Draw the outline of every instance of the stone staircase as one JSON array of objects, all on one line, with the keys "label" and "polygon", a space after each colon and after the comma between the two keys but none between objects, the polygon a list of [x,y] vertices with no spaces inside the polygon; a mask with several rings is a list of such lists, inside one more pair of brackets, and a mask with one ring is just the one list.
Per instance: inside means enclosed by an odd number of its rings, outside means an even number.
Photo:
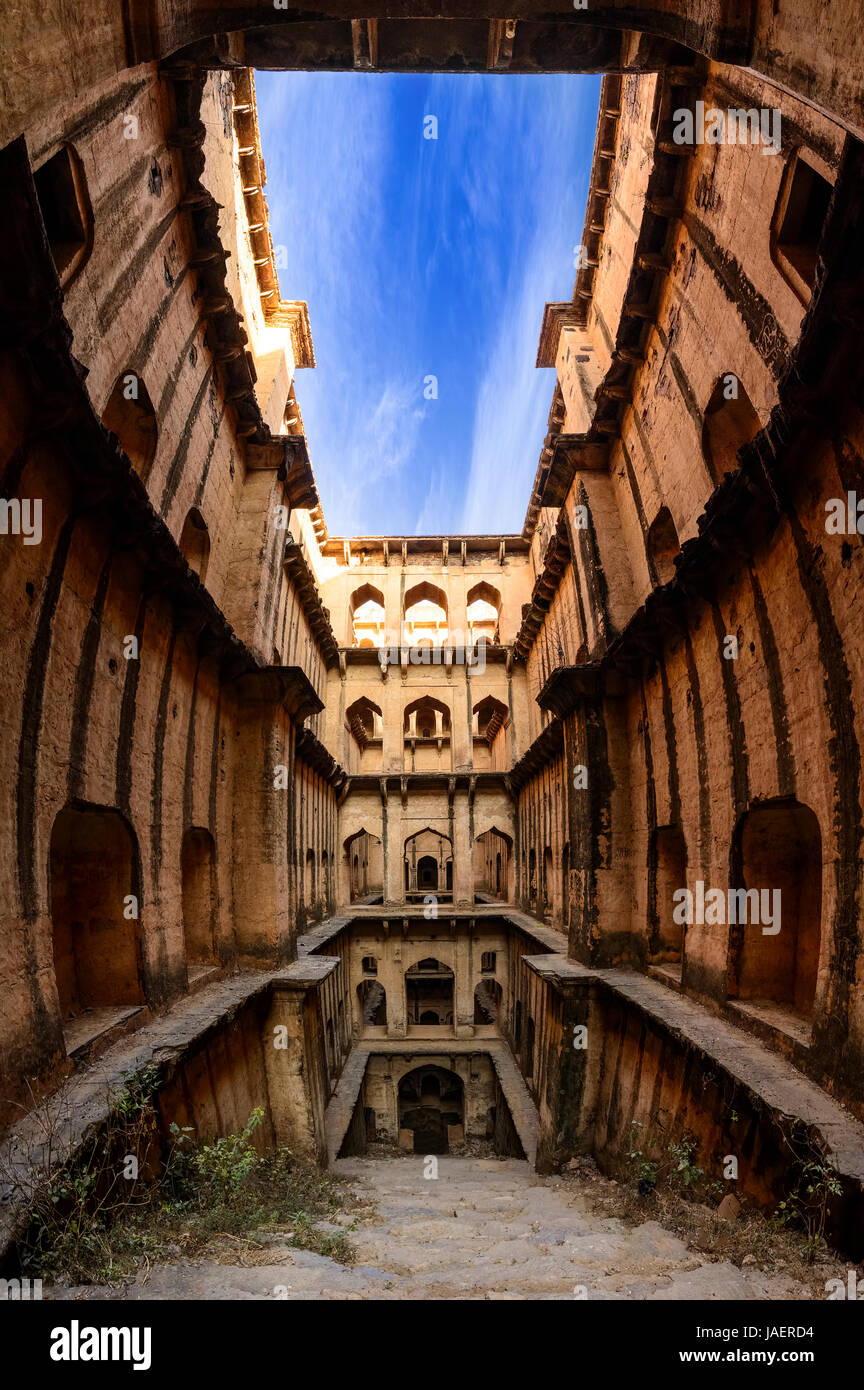
[{"label": "stone staircase", "polygon": [[[814,1293],[784,1271],[769,1273],[700,1255],[655,1219],[632,1225],[598,1206],[594,1185],[575,1175],[540,1179],[523,1160],[481,1160],[441,1156],[433,1167],[420,1155],[338,1160],[334,1173],[348,1182],[362,1205],[316,1225],[332,1232],[346,1231],[357,1253],[354,1265],[345,1267],[313,1251],[290,1248],[280,1232],[262,1233],[260,1247],[246,1254],[246,1262],[220,1263],[213,1260],[147,1266],[131,1284],[120,1287],[47,1288],[46,1298],[141,1300],[155,1299],[262,1300],[551,1300],[574,1301],[806,1299]],[[819,1273],[846,1276],[839,1264]]]}]

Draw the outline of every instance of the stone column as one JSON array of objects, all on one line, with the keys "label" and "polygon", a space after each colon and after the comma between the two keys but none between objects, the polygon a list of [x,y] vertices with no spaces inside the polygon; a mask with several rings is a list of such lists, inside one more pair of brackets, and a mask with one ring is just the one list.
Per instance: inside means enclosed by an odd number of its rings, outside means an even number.
[{"label": "stone column", "polygon": [[453,812],[453,847],[454,861],[453,884],[453,897],[454,905],[473,905],[473,870],[470,825],[469,793],[467,788],[454,789]]},{"label": "stone column", "polygon": [[387,789],[385,779],[382,779],[382,842],[384,846],[385,869],[384,896],[385,904],[390,906],[399,905],[404,902],[404,878],[401,811],[398,788],[394,790]]},{"label": "stone column", "polygon": [[399,556],[390,555],[390,564],[383,582],[383,590],[385,598],[385,634],[389,645],[398,645],[401,631],[401,569]]},{"label": "stone column", "polygon": [[407,1031],[406,1006],[402,944],[402,939],[397,926],[391,929],[385,948],[387,964],[387,1029],[388,1037],[405,1038]]},{"label": "stone column", "polygon": [[237,700],[233,795],[235,807],[233,851],[233,904],[238,956],[248,962],[263,963],[293,956],[297,869],[291,856],[294,822],[294,746],[296,729],[309,714],[323,708],[309,680],[299,668],[270,667],[241,676],[233,685]]},{"label": "stone column", "polygon": [[466,595],[467,591],[467,579],[464,573],[457,574],[453,573],[448,587],[449,623],[452,644],[454,640],[454,633],[460,645],[468,644],[468,627]]},{"label": "stone column", "polygon": [[471,939],[463,929],[456,937],[455,964],[454,1018],[456,1037],[474,1037],[474,1006],[471,961],[472,963]]},{"label": "stone column", "polygon": [[398,666],[387,667],[386,679],[381,682],[382,734],[382,768],[384,772],[401,772],[403,765],[403,712],[405,697]]},{"label": "stone column", "polygon": [[307,1055],[310,1030],[306,1025],[305,1014],[314,1006],[314,1000],[307,998],[305,988],[276,988],[263,1030],[262,1045],[271,1117],[277,1144],[317,1161],[327,1159],[324,1144],[323,1115],[326,1098],[323,1094],[320,1058]]},{"label": "stone column", "polygon": [[469,771],[473,765],[473,746],[470,715],[471,709],[471,684],[466,665],[454,665],[453,671],[451,695],[452,718],[451,737],[453,748],[453,771]]}]

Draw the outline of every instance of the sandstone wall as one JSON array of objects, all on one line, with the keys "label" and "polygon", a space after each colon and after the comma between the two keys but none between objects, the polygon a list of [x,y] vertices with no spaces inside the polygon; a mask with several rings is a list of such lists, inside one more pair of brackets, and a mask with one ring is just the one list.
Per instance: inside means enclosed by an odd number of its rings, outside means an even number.
[{"label": "sandstone wall", "polygon": [[[150,65],[75,105],[4,152],[7,191],[16,214],[3,245],[4,313],[17,329],[4,348],[3,495],[39,501],[43,510],[40,544],[7,534],[0,552],[0,576],[6,615],[1,679],[7,711],[2,929],[4,1105],[63,1069],[100,1032],[136,1024],[230,962],[288,959],[296,930],[312,909],[297,867],[313,849],[319,911],[334,849],[336,768],[311,733],[297,762],[296,729],[320,709],[325,663],[310,623],[315,594],[298,588],[281,561],[282,540],[271,524],[269,503],[291,501],[287,471],[259,465],[269,437],[263,425],[251,445],[244,415],[256,402],[236,396],[200,298],[215,252],[197,208],[210,206],[195,179],[198,135],[186,146],[183,101]],[[39,169],[70,145],[86,183],[91,240],[81,266],[61,285],[46,242],[30,168]],[[154,430],[130,430],[108,407],[118,377],[132,380]],[[231,612],[243,564],[250,571],[250,622]],[[190,547],[184,526],[193,505],[205,525],[210,547]],[[244,558],[244,526],[260,534],[261,544]],[[138,120],[135,139],[124,138],[124,116]],[[151,459],[136,448],[142,437],[156,443]],[[266,675],[276,637],[284,648]]]},{"label": "sandstone wall", "polygon": [[[526,666],[540,665],[539,703],[555,716],[518,767],[520,839],[539,869],[543,842],[550,844],[556,876],[568,841],[571,951],[594,963],[634,962],[725,1010],[857,1102],[861,1041],[859,862],[857,587],[858,538],[826,531],[827,504],[860,486],[862,418],[837,371],[804,425],[791,426],[791,365],[803,376],[805,309],[819,296],[785,272],[776,211],[799,157],[824,178],[826,230],[831,184],[850,187],[842,166],[843,132],[799,103],[725,67],[699,65],[663,80],[624,78],[615,143],[596,179],[611,192],[591,283],[584,330],[562,322],[556,362],[568,415],[557,446],[570,471],[559,519],[545,533],[566,538],[566,564],[547,541],[545,608]],[[709,107],[780,107],[783,150],[767,156],[758,145],[706,144],[683,150],[669,139],[675,110],[700,99]],[[777,935],[722,918],[674,928],[672,892],[698,883],[722,888],[782,887],[787,918]],[[566,752],[564,831],[543,810],[551,802],[562,742]],[[717,427],[717,385],[731,378],[738,388],[725,437]],[[564,641],[547,672],[541,663],[567,627],[585,634],[575,659]],[[583,338],[605,370],[593,381],[569,347]],[[842,198],[832,204],[836,237],[825,242],[845,268]],[[830,330],[810,371],[815,376],[838,335]],[[588,770],[584,786],[571,779],[580,765]],[[576,580],[575,605],[565,582]]]}]

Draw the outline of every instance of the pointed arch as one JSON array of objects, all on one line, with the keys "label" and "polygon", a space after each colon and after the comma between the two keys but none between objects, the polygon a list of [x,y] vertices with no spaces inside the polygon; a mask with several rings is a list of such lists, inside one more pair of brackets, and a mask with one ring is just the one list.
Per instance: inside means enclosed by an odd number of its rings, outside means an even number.
[{"label": "pointed arch", "polygon": [[500,591],[486,581],[481,581],[470,588],[465,599],[469,608],[475,602],[484,602],[490,604],[499,614],[502,602]]},{"label": "pointed arch", "polygon": [[508,726],[510,718],[506,704],[490,694],[473,704],[473,737],[483,739],[491,745],[500,730]]},{"label": "pointed arch", "polygon": [[360,696],[346,710],[346,725],[362,750],[370,743],[383,737],[383,715],[381,707],[365,696]]},{"label": "pointed arch", "polygon": [[665,506],[661,506],[647,533],[646,542],[647,555],[654,571],[657,585],[663,585],[671,581],[675,575],[675,558],[681,551],[677,532],[670,510]]},{"label": "pointed arch", "polygon": [[489,643],[497,644],[499,640],[499,625],[502,602],[500,591],[486,581],[481,581],[470,588],[466,597],[466,613],[469,631],[468,636],[472,644],[482,637]]},{"label": "pointed arch", "polygon": [[428,826],[407,836],[403,848],[403,867],[406,893],[440,893],[452,890],[453,860],[453,849],[450,837]]},{"label": "pointed arch", "polygon": [[365,828],[360,828],[343,841],[343,862],[347,880],[343,877],[343,892],[346,888],[349,902],[383,891],[383,848],[381,836]]},{"label": "pointed arch", "polygon": [[348,644],[355,647],[381,645],[384,640],[385,608],[384,594],[379,588],[367,582],[355,590],[350,597],[348,607]]},{"label": "pointed arch", "polygon": [[426,580],[409,588],[404,595],[402,617],[403,641],[409,645],[419,645],[435,648],[445,644],[449,635],[449,606],[445,591]]},{"label": "pointed arch", "polygon": [[207,525],[201,512],[197,507],[192,507],[186,515],[179,542],[179,547],[187,563],[203,584],[209,563],[211,544]]},{"label": "pointed arch", "polygon": [[509,900],[513,841],[511,836],[493,825],[486,827],[475,835],[473,849],[474,893],[485,894],[500,900]]},{"label": "pointed arch", "polygon": [[407,615],[408,611],[420,603],[430,603],[442,609],[446,616],[449,610],[447,596],[444,590],[428,581],[423,581],[406,590],[403,602],[403,614]]},{"label": "pointed arch", "polygon": [[423,695],[406,705],[403,712],[403,730],[406,736],[421,738],[432,738],[449,735],[451,727],[451,711],[445,703],[430,695]]},{"label": "pointed arch", "polygon": [[738,452],[761,430],[761,422],[743,383],[734,373],[725,373],[718,378],[705,409],[703,420],[702,448],[708,470],[715,485],[720,483],[727,472],[734,471],[738,468]]},{"label": "pointed arch", "polygon": [[136,472],[145,482],[148,478],[156,452],[158,440],[158,424],[155,410],[143,379],[130,368],[126,368],[117,378],[102,413],[102,425],[116,436]]}]

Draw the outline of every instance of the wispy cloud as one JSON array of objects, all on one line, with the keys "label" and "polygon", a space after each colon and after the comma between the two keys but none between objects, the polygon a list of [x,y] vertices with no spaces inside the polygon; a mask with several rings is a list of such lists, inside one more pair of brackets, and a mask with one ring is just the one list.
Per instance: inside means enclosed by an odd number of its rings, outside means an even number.
[{"label": "wispy cloud", "polygon": [[267,190],[274,239],[285,246],[288,269],[279,274],[283,296],[307,299],[318,368],[298,376],[297,389],[325,513],[332,534],[378,530],[381,498],[386,480],[400,479],[415,445],[420,418],[413,381],[384,369],[375,344],[392,328],[382,313],[382,275],[386,273],[386,187],[392,160],[393,121],[388,92],[378,92],[363,78],[352,75],[268,74],[256,75],[268,183]]},{"label": "wispy cloud", "polygon": [[[328,525],[332,534],[519,529],[553,391],[550,373],[537,373],[533,366],[544,300],[569,296],[573,282],[572,248],[581,230],[599,84],[593,79],[266,73],[256,75],[273,236],[286,247],[288,269],[279,274],[283,295],[308,300],[318,368],[298,376],[297,390]],[[438,140],[423,140],[425,114],[438,117]],[[433,373],[439,380],[438,399],[424,399],[424,379]]]},{"label": "wispy cloud", "polygon": [[521,530],[530,487],[545,434],[555,381],[554,372],[534,367],[544,302],[570,298],[575,275],[573,250],[581,237],[590,163],[586,160],[578,176],[561,181],[561,152],[589,127],[592,131],[596,115],[597,90],[580,88],[569,106],[561,104],[560,92],[546,93],[533,109],[533,136],[538,156],[532,191],[527,189],[522,254],[514,259],[509,271],[506,296],[488,329],[486,367],[478,389],[467,483],[460,528],[465,531],[514,532]]},{"label": "wispy cloud", "polygon": [[[417,394],[414,382],[388,380],[377,399],[363,398],[355,401],[345,447],[341,455],[335,485],[324,497],[325,513],[331,534],[388,534],[386,500],[389,488],[411,466],[424,413],[417,405]],[[344,516],[348,522],[339,524]]]}]

